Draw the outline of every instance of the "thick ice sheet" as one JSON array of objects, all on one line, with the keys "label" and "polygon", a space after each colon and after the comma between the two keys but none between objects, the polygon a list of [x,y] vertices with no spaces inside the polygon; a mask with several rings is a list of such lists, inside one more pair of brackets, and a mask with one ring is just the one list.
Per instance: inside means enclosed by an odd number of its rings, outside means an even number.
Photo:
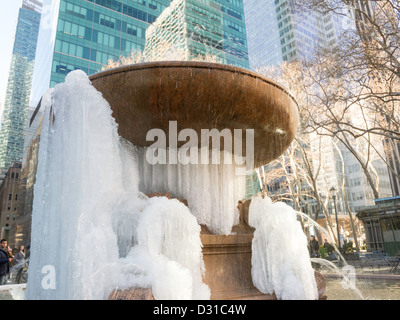
[{"label": "thick ice sheet", "polygon": [[170,200],[164,197],[149,199],[140,194],[138,186],[137,164],[132,156],[126,142],[121,143],[117,131],[117,127],[108,104],[95,89],[82,71],[75,71],[68,74],[65,82],[48,91],[43,100],[45,112],[40,144],[37,180],[35,185],[32,224],[31,257],[26,295],[27,299],[105,299],[113,289],[133,286],[152,287],[155,297],[159,299],[209,299],[209,289],[202,281],[204,269],[200,237],[200,226],[187,207],[175,200]]},{"label": "thick ice sheet", "polygon": [[252,244],[252,277],[254,285],[262,292],[270,294],[275,293],[278,299],[289,300],[293,300],[318,299],[317,287],[313,269],[311,264],[307,247],[307,239],[301,227],[294,209],[284,203],[280,202],[272,203],[271,199],[267,197],[263,198],[257,197],[252,199],[249,210],[249,224],[255,228],[254,236]]}]

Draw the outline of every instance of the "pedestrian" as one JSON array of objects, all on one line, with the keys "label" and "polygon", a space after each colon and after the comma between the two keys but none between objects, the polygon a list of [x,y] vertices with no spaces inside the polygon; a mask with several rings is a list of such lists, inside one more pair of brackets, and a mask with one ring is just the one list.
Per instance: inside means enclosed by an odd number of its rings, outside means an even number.
[{"label": "pedestrian", "polygon": [[330,244],[327,239],[324,239],[324,247],[328,247],[329,249]]},{"label": "pedestrian", "polygon": [[22,267],[23,261],[24,263],[25,255],[25,250],[24,245],[20,245],[20,246],[17,253],[14,256],[15,265],[17,268]]},{"label": "pedestrian", "polygon": [[10,261],[12,260],[9,255],[7,243],[7,239],[1,239],[0,242],[0,285],[5,285],[9,276],[10,268]]},{"label": "pedestrian", "polygon": [[314,235],[311,235],[309,246],[309,250],[311,258],[316,258],[320,256],[319,248],[319,244]]},{"label": "pedestrian", "polygon": [[9,245],[8,248],[8,253],[10,260],[9,259],[10,267],[13,266],[14,266],[14,254],[13,250]]}]

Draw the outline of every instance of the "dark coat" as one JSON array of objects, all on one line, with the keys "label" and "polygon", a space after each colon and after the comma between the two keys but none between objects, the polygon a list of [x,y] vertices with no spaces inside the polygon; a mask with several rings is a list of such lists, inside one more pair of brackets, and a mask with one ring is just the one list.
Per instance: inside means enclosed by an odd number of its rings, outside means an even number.
[{"label": "dark coat", "polygon": [[9,273],[9,256],[8,252],[0,248],[0,275],[4,275]]},{"label": "dark coat", "polygon": [[309,248],[311,257],[319,257],[320,253],[319,252],[319,244],[317,240],[311,240],[309,244]]}]

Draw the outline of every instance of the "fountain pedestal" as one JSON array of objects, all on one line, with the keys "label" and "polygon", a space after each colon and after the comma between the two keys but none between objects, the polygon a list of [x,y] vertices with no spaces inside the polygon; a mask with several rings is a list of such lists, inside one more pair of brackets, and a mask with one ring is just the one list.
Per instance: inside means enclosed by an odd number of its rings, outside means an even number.
[{"label": "fountain pedestal", "polygon": [[[202,226],[201,239],[203,246],[203,258],[206,270],[204,282],[210,287],[211,295],[211,300],[277,300],[275,294],[265,294],[259,291],[253,284],[251,271],[252,269],[252,242],[254,229],[248,225],[248,216],[251,200],[244,202],[239,202],[238,207],[240,214],[240,220],[239,224],[233,227],[231,235],[214,235],[209,232],[206,226]],[[315,272],[319,297],[320,301],[326,299],[325,291],[326,285],[324,278],[319,272]]]},{"label": "fountain pedestal", "polygon": [[230,235],[226,236],[220,235],[202,234],[201,238],[203,245],[203,257],[206,269],[204,282],[210,287],[212,300],[276,300],[275,295],[269,295],[263,294],[252,284],[251,269],[251,246],[253,235],[249,234]]},{"label": "fountain pedestal", "polygon": [[210,233],[206,226],[202,226],[201,239],[203,246],[203,258],[206,269],[204,282],[210,287],[212,300],[275,300],[277,296],[271,295],[263,294],[253,285],[251,271],[252,242],[254,229],[248,225],[248,212],[250,200],[243,202],[239,202],[238,207],[240,214],[240,220],[239,224],[233,227],[231,235],[215,235]]}]

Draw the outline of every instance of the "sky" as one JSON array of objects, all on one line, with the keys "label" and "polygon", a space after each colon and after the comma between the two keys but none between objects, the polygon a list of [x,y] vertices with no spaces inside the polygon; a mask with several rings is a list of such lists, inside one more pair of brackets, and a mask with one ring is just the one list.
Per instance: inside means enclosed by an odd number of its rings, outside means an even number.
[{"label": "sky", "polygon": [[0,16],[0,25],[1,23],[0,32],[0,105],[2,106],[5,96],[8,77],[8,73],[11,59],[11,56],[14,40],[15,31],[17,23],[19,7],[20,8],[23,0],[0,0],[1,5]]}]

